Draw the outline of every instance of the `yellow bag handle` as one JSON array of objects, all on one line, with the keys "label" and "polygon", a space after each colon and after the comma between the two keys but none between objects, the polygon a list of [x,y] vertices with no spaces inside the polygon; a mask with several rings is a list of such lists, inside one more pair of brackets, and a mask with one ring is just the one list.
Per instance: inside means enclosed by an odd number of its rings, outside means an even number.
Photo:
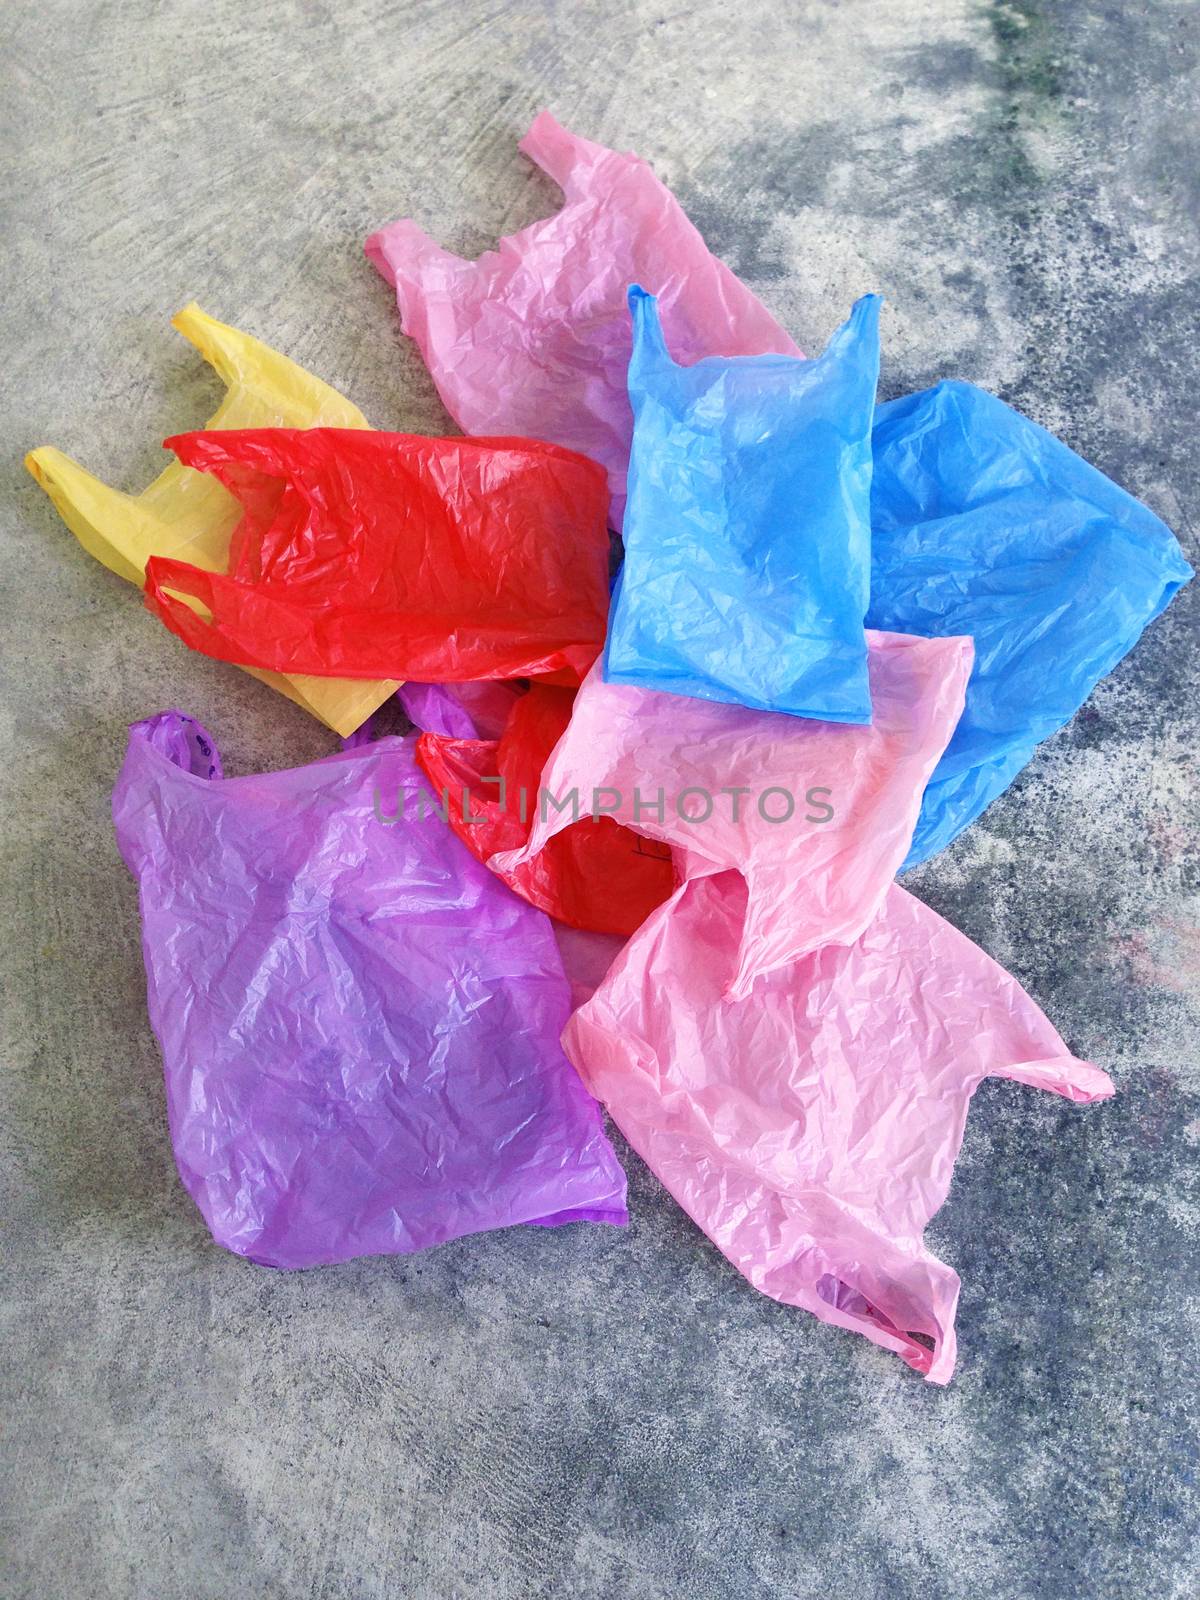
[{"label": "yellow bag handle", "polygon": [[[214,478],[172,461],[145,491],[133,497],[110,488],[56,448],[46,446],[28,453],[24,462],[82,546],[106,567],[141,588],[150,555],[175,556],[211,571],[226,571],[230,536],[241,515],[236,499]],[[226,384],[227,392],[206,428],[307,427],[369,428],[361,412],[341,394],[266,344],[213,318],[191,302],[172,319],[173,326],[190,341]],[[340,734],[350,734],[397,689],[398,683],[283,675],[247,668],[253,675],[293,700]]]}]

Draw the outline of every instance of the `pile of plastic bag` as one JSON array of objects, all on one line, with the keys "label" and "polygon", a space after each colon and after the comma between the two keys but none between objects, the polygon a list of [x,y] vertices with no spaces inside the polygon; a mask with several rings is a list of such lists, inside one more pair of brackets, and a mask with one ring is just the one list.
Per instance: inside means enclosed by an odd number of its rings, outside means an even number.
[{"label": "pile of plastic bag", "polygon": [[[572,135],[543,113],[521,146],[564,190],[563,208],[468,263],[400,220],[366,242],[463,438],[375,432],[350,402],[273,350],[189,307],[175,320],[229,387],[208,429],[166,441],[176,459],[141,496],[117,494],[53,448],[27,460],[74,534],[192,648],[247,669],[343,735],[340,751],[299,769],[227,780],[212,735],[173,709],[135,723],[112,802],[119,846],[139,885],[150,1015],[164,1058],[172,1142],[181,1178],[219,1244],[264,1265],[288,1269],[416,1249],[501,1225],[626,1222],[626,1184],[599,1105],[681,1206],[758,1290],[873,1340],[937,1383],[952,1375],[958,1277],[924,1247],[923,1228],[946,1197],[972,1091],[994,1074],[1086,1103],[1114,1092],[1106,1073],[1074,1057],[1038,1006],[997,964],[894,880],[956,839],[1072,714],[1192,573],[1160,519],[1043,430],[982,390],[955,381],[878,407],[879,298],[867,295],[813,360],[719,260],[646,164]],[[376,738],[372,715],[396,693],[416,734]],[[614,535],[624,555],[609,595]]]}]

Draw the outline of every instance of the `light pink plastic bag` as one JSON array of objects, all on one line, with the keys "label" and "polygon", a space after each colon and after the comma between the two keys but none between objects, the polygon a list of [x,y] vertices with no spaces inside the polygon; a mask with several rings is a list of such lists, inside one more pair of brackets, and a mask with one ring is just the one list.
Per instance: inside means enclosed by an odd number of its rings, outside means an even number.
[{"label": "light pink plastic bag", "polygon": [[910,842],[925,785],[960,716],[973,655],[969,638],[925,639],[908,635],[867,633],[873,724],[866,726],[820,722],[604,682],[596,666],[577,695],[570,724],[544,769],[537,822],[524,849],[494,855],[489,865],[510,869],[540,852],[548,839],[575,820],[570,796],[577,795],[580,814],[608,813],[639,833],[674,846],[685,879],[735,867],[748,881],[749,896],[736,969],[730,972],[730,997],[746,996],[755,978],[826,944],[853,942],[874,916]]},{"label": "light pink plastic bag", "polygon": [[441,248],[415,222],[400,219],[366,240],[366,254],[396,291],[404,331],[416,339],[448,411],[468,434],[514,434],[558,442],[595,459],[610,473],[613,526],[621,527],[632,426],[626,379],[633,339],[625,293],[636,282],[658,296],[662,324],[674,358],[685,366],[707,355],[802,354],[760,301],[709,250],[681,207],[644,161],[579,138],[543,111],[519,146],[563,190],[565,203],[558,213],[500,241],[496,249],[470,263]]},{"label": "light pink plastic bag", "polygon": [[1006,1077],[1085,1102],[1113,1094],[1108,1075],[1073,1056],[1034,1001],[991,958],[923,904],[893,884],[878,915],[855,945],[825,948],[760,980],[742,1005],[724,1000],[745,911],[746,887],[737,873],[728,872],[684,885],[633,937],[590,1002],[572,1017],[563,1044],[591,1093],[605,1104],[626,1138],[683,1208],[758,1290],[889,1348],[934,1383],[948,1382],[955,1364],[954,1317],[960,1280],[923,1246],[923,1229],[946,1197],[971,1095],[987,1075]]}]

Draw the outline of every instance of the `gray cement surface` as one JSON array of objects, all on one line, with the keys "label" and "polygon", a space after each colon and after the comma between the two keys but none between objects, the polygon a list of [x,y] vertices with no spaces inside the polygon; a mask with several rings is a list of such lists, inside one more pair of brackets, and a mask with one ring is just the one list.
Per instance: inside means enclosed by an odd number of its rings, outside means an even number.
[{"label": "gray cement surface", "polygon": [[1087,1110],[1002,1082],[977,1095],[953,1189],[929,1241],[963,1275],[958,1378],[936,1391],[882,1351],[754,1294],[630,1157],[632,1228],[506,1231],[413,1257],[285,1276],[258,1269],[213,1247],[171,1164],[158,1055],[146,1021],[135,892],[112,841],[107,802],[129,721],[177,704],[215,730],[235,772],[299,763],[333,747],[317,723],[235,670],[186,653],[68,534],[19,462],[26,447],[53,441],[120,486],[139,489],[159,467],[161,438],[208,416],[219,387],[166,320],[188,298],[274,343],[349,394],[377,425],[444,432],[448,420],[360,244],[370,227],[408,213],[466,253],[554,208],[558,195],[517,156],[515,140],[542,105],[585,134],[650,156],[712,242],[810,349],[818,348],[860,291],[886,294],[884,393],[899,394],[948,374],[982,382],[1045,423],[1160,512],[1196,559],[1200,12],[1194,4],[948,0],[379,4],[364,0],[9,0],[3,9],[4,346],[2,852],[5,1499],[2,1593],[14,1600],[362,1597],[673,1600],[1177,1597],[1195,1594],[1198,1089],[1197,583],[978,824],[910,884],[1025,982],[1076,1050],[1113,1071],[1119,1098]]}]

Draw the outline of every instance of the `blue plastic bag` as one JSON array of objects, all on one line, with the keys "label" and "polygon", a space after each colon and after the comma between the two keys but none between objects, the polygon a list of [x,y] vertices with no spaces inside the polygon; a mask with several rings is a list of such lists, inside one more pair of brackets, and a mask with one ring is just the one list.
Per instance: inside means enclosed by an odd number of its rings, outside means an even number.
[{"label": "blue plastic bag", "polygon": [[626,555],[614,599],[603,664],[606,681],[824,720],[862,724],[871,721],[864,615],[869,600],[871,433],[879,362],[879,297],[864,296],[817,360],[778,355],[705,358],[688,367],[676,365],[666,348],[654,296],[636,286],[628,292],[635,333],[628,383],[635,421],[624,532]]},{"label": "blue plastic bag", "polygon": [[873,437],[871,602],[866,622],[873,628],[932,636],[969,634],[975,641],[975,662],[962,718],[926,789],[912,845],[901,870],[918,865],[946,846],[1006,788],[1042,741],[1072,717],[1101,677],[1113,669],[1192,573],[1174,536],[1159,518],[1043,429],[985,391],[961,382],[948,382],[879,407]]}]

